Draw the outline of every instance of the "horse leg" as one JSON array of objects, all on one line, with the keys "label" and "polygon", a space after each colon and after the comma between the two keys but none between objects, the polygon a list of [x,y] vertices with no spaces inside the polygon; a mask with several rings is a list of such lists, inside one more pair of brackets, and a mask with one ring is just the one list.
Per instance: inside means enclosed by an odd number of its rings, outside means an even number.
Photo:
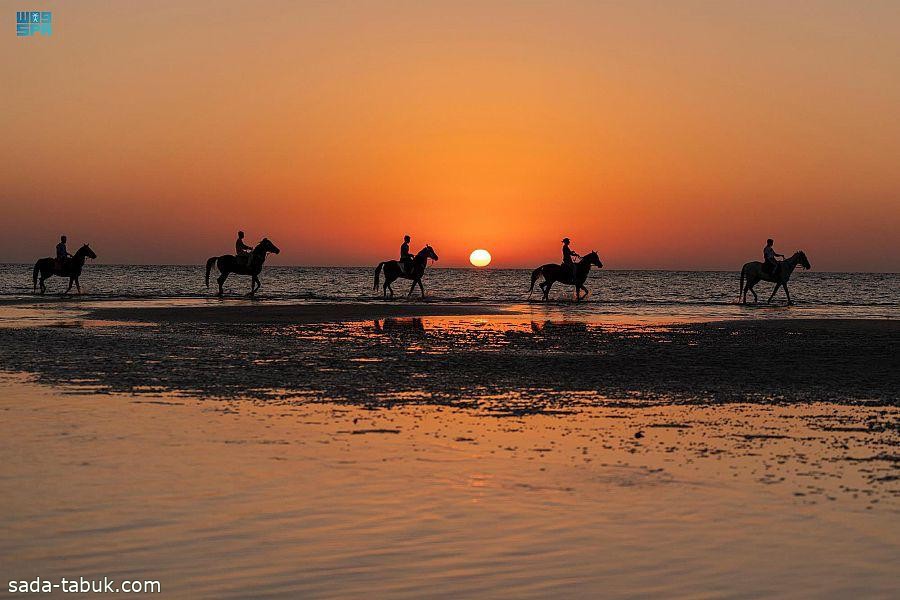
[{"label": "horse leg", "polygon": [[423,298],[425,297],[425,292],[421,279],[418,279],[417,281]]},{"label": "horse leg", "polygon": [[69,284],[67,288],[64,293],[64,294],[68,294],[72,287],[74,282],[74,278],[70,276],[69,280]]},{"label": "horse leg", "polygon": [[793,303],[791,300],[786,281],[782,286],[785,292],[787,299],[788,305],[793,305]]},{"label": "horse leg", "polygon": [[549,293],[552,286],[552,282],[548,281],[545,281],[545,286],[543,289],[543,301],[546,301],[545,302],[549,300]]},{"label": "horse leg", "polygon": [[218,296],[221,297],[224,295],[223,285],[226,280],[228,275],[223,271],[217,279],[219,289]]},{"label": "horse leg", "polygon": [[417,282],[416,280],[413,280],[410,290],[407,296],[409,298],[413,292],[416,286]]},{"label": "horse leg", "polygon": [[777,290],[784,284],[780,283],[776,283],[776,285],[772,293],[767,301],[767,304],[771,302],[777,292]]},{"label": "horse leg", "polygon": [[40,294],[43,295],[45,294],[45,285],[44,280],[45,282],[45,278],[42,274],[41,277],[39,281]]},{"label": "horse leg", "polygon": [[590,292],[583,284],[579,286],[585,292],[582,298],[585,299],[589,296]]},{"label": "horse leg", "polygon": [[261,287],[261,283],[256,275],[252,275],[250,296],[254,296],[255,292]]},{"label": "horse leg", "polygon": [[77,292],[80,296],[81,292],[80,287],[79,277],[75,277],[75,283],[77,291]]}]

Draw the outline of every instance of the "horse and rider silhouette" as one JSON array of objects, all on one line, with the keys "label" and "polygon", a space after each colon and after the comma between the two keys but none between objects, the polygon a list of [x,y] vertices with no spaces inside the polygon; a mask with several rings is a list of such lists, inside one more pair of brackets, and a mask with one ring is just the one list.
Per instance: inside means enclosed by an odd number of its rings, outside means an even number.
[{"label": "horse and rider silhouette", "polygon": [[[576,300],[578,302],[587,297],[590,292],[584,285],[592,266],[603,268],[602,263],[597,252],[593,251],[582,257],[571,249],[569,238],[564,238],[562,251],[563,259],[562,264],[549,263],[534,269],[531,276],[531,285],[529,289],[529,297],[533,292],[534,285],[540,276],[544,279],[539,285],[542,291],[542,301],[548,301],[550,290],[554,283],[558,282],[562,284],[575,286]],[[576,263],[575,258],[581,258]],[[580,294],[582,289],[585,295]]]},{"label": "horse and rider silhouette", "polygon": [[426,245],[414,256],[409,252],[410,236],[406,235],[400,251],[400,259],[384,261],[377,265],[374,278],[374,288],[377,292],[380,282],[380,274],[384,271],[384,282],[382,286],[383,296],[393,298],[394,294],[391,284],[399,278],[409,279],[413,282],[407,296],[411,296],[417,285],[424,299],[425,292],[422,282],[422,278],[428,265],[428,259],[438,261],[438,256],[430,245]]},{"label": "horse and rider silhouette", "polygon": [[69,283],[64,295],[69,292],[74,284],[79,295],[81,292],[79,279],[85,262],[87,258],[96,260],[97,256],[88,244],[84,244],[74,255],[70,255],[66,249],[67,238],[64,234],[56,248],[57,254],[56,258],[48,257],[39,259],[35,264],[33,270],[33,288],[35,292],[39,286],[41,296],[46,292],[45,280],[52,276],[69,277]]},{"label": "horse and rider silhouette", "polygon": [[216,266],[220,274],[217,279],[218,285],[218,296],[224,296],[223,285],[230,274],[251,275],[251,290],[249,294],[252,298],[261,286],[259,276],[268,253],[280,254],[280,249],[265,237],[252,249],[243,242],[244,233],[240,231],[235,245],[236,255],[229,255],[215,256],[208,259],[206,263],[206,274],[205,281],[208,289],[212,267]]},{"label": "horse and rider silhouette", "polygon": [[[791,257],[786,258],[774,251],[774,242],[769,238],[763,252],[764,261],[751,261],[742,266],[740,277],[740,290],[739,297],[742,303],[746,305],[748,292],[753,294],[755,304],[759,299],[753,288],[759,281],[771,282],[776,284],[767,302],[771,303],[779,288],[783,288],[789,305],[793,305],[787,285],[792,274],[798,265],[808,270],[811,266],[805,253],[801,250],[794,253]],[[780,257],[785,259],[779,262],[776,257]]]},{"label": "horse and rider silhouette", "polygon": [[[755,304],[759,299],[753,287],[763,280],[776,284],[767,302],[771,302],[779,289],[783,288],[789,305],[793,304],[788,287],[790,278],[797,266],[812,269],[808,259],[802,250],[786,258],[774,251],[773,240],[769,239],[763,252],[764,261],[750,261],[742,266],[740,277],[740,301],[746,305],[748,292],[753,294]],[[581,257],[570,248],[570,239],[563,238],[562,264],[549,263],[532,270],[529,296],[533,293],[535,283],[541,278],[542,301],[548,301],[551,287],[556,283],[575,286],[576,302],[586,298],[590,293],[584,284],[592,267],[602,268],[603,264],[595,250]],[[230,274],[251,275],[251,297],[262,287],[259,276],[268,253],[280,254],[280,249],[265,237],[253,248],[244,242],[244,234],[241,230],[235,243],[236,254],[211,257],[207,260],[205,281],[208,288],[212,267],[216,266],[220,274],[218,278],[218,296],[224,295],[224,284]],[[411,296],[417,285],[423,298],[425,291],[422,281],[429,260],[438,261],[438,256],[430,245],[423,247],[415,256],[408,251],[411,239],[407,234],[401,247],[400,260],[390,260],[379,263],[375,270],[374,290],[381,284],[384,298],[394,297],[392,283],[401,278],[413,281],[407,296]],[[40,295],[46,292],[45,280],[52,276],[69,277],[69,284],[64,294],[70,293],[73,284],[80,295],[80,276],[87,258],[96,259],[97,255],[86,243],[72,256],[66,249],[67,236],[62,236],[56,248],[57,256],[38,259],[33,268],[33,284],[35,293],[40,287]],[[379,282],[383,271],[384,283]],[[776,257],[784,258],[780,263]]]}]

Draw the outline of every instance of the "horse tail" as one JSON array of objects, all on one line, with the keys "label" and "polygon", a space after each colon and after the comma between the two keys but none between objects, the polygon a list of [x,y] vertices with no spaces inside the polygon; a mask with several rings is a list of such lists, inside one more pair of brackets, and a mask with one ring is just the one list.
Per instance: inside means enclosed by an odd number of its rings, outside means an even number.
[{"label": "horse tail", "polygon": [[206,272],[205,279],[206,287],[209,288],[209,283],[210,273],[218,258],[219,257],[212,257],[207,260],[206,265]]},{"label": "horse tail", "polygon": [[531,284],[529,290],[529,295],[533,294],[533,288],[536,282],[542,271],[543,267],[539,267],[532,271],[531,278]]},{"label": "horse tail", "polygon": [[384,262],[380,262],[375,271],[374,280],[374,290],[377,291],[379,286],[380,275],[384,265],[387,264]]},{"label": "horse tail", "polygon": [[39,265],[41,261],[37,261],[34,266],[33,271],[33,291],[36,292],[37,286],[38,274],[40,269]]}]

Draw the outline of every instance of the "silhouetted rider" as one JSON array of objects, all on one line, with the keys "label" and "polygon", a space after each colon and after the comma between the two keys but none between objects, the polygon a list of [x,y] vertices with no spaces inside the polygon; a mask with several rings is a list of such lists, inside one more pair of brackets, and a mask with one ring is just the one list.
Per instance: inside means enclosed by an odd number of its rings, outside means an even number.
[{"label": "silhouetted rider", "polygon": [[773,239],[768,239],[765,247],[763,251],[765,266],[768,273],[774,276],[780,264],[776,257],[786,258],[783,254],[776,253],[773,246],[774,243]]},{"label": "silhouetted rider", "polygon": [[581,258],[579,254],[569,248],[570,241],[567,237],[562,240],[563,245],[562,250],[562,266],[567,269],[570,275],[574,278],[575,274],[575,258]]},{"label": "silhouetted rider", "polygon": [[404,241],[400,248],[400,257],[399,261],[405,273],[409,273],[412,269],[414,258],[410,251],[410,243],[411,239],[409,235],[404,235]]},{"label": "silhouetted rider", "polygon": [[71,257],[67,250],[66,244],[67,242],[67,236],[62,235],[59,242],[56,247],[56,254],[57,268],[62,269],[64,265],[67,258]]},{"label": "silhouetted rider", "polygon": [[238,231],[238,237],[235,243],[236,252],[236,256],[245,260],[249,260],[249,256],[252,250],[252,247],[243,242],[245,233],[242,231]]}]

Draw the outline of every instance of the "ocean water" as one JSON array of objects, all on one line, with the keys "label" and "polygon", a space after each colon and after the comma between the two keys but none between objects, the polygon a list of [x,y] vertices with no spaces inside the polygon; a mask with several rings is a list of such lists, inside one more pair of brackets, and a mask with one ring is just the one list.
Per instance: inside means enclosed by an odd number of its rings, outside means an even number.
[{"label": "ocean water", "polygon": [[[764,305],[774,285],[764,282],[757,285],[761,306],[739,306],[739,272],[593,270],[586,284],[592,293],[585,303],[575,306],[572,286],[555,285],[551,293],[552,303],[571,313],[612,314],[650,316],[729,318],[751,316],[850,318],[900,318],[900,273],[840,273],[796,270],[789,287],[795,304],[787,315],[784,294],[780,292],[771,306]],[[214,272],[209,290],[204,283],[204,267],[184,265],[112,265],[87,263],[81,279],[82,291],[86,299],[197,299],[214,297],[216,285]],[[354,302],[381,301],[380,291],[373,290],[374,267],[294,267],[274,266],[263,269],[259,299],[299,302]],[[497,304],[519,304],[539,301],[540,289],[529,298],[530,269],[475,269],[429,268],[424,279],[428,301]],[[3,263],[0,267],[0,298],[32,297],[31,265]],[[236,298],[247,296],[250,278],[232,275],[226,283],[226,296]],[[68,281],[54,277],[47,281],[49,295],[63,293]],[[411,282],[401,279],[393,283],[397,301],[404,301]],[[418,301],[418,289],[413,297]]]}]

